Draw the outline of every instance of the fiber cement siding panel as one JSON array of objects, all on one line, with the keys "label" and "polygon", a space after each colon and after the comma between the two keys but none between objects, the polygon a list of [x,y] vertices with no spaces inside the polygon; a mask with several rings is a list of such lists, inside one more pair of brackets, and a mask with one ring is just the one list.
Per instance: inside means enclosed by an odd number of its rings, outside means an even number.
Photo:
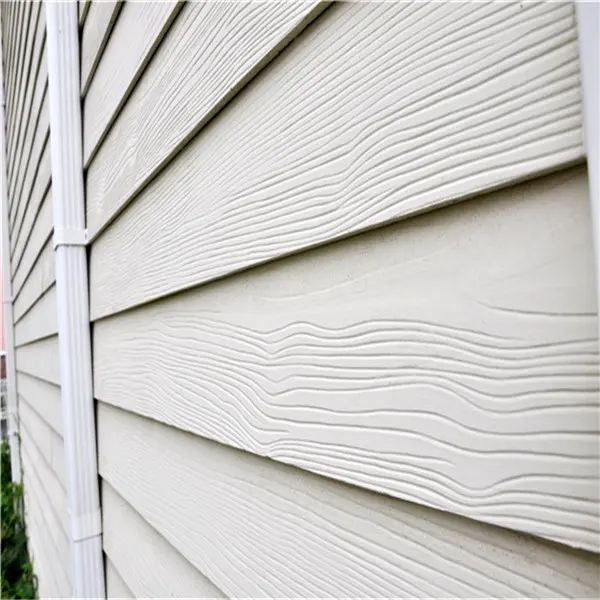
[{"label": "fiber cement siding panel", "polygon": [[[583,158],[581,106],[575,20],[571,4],[375,3],[339,3],[327,10],[223,111],[141,193],[93,245],[91,252],[91,315],[95,319],[241,269],[519,180]],[[170,146],[162,132],[128,135],[118,121],[88,171],[88,225],[93,235],[131,195],[144,178],[146,157]],[[133,96],[131,106],[140,122],[155,124],[157,120],[143,111]],[[187,96],[187,88],[163,86],[173,98],[172,88]],[[172,114],[155,102],[155,114]],[[188,84],[203,88],[193,77]],[[115,143],[128,150],[116,152]]]},{"label": "fiber cement siding panel", "polygon": [[115,25],[85,97],[85,103],[83,113],[83,128],[84,160],[87,166],[91,155],[95,151],[102,140],[109,126],[117,115],[126,101],[181,8],[182,2],[128,2],[124,6]]},{"label": "fiber cement siding panel", "polygon": [[[106,553],[127,579],[127,585],[138,598],[221,598],[224,594],[218,589],[157,532],[124,500],[104,481],[102,487],[103,527],[103,545]],[[128,532],[125,537],[122,532]]]},{"label": "fiber cement siding panel", "polygon": [[[85,93],[100,59],[104,48],[108,40],[113,26],[123,5],[122,1],[92,0],[81,34],[80,52],[81,56],[81,78],[82,94]],[[131,31],[132,36],[139,33]],[[121,51],[127,51],[124,47]]]},{"label": "fiber cement siding panel", "polygon": [[101,400],[230,445],[384,493],[591,550],[598,550],[599,471],[597,322],[586,170],[578,168],[485,196],[253,270],[94,324],[94,394]]},{"label": "fiber cement siding panel", "polygon": [[17,387],[20,402],[25,402],[31,408],[54,430],[56,434],[62,437],[62,419],[61,396],[60,387],[54,384],[49,383],[23,372],[17,372]]},{"label": "fiber cement siding panel", "polygon": [[56,286],[54,285],[43,295],[38,300],[28,313],[15,326],[15,346],[21,346],[37,340],[58,334],[58,312],[57,303]]},{"label": "fiber cement siding panel", "polygon": [[90,236],[94,236],[149,178],[185,144],[187,140],[219,110],[316,16],[324,9],[327,3],[312,1],[304,3],[187,3],[147,68],[126,105],[111,129],[89,169],[87,180],[87,217]]},{"label": "fiber cement siding panel", "polygon": [[124,581],[110,560],[107,557],[105,563],[106,585],[106,590],[107,598],[123,599],[124,598],[134,598],[133,594]]},{"label": "fiber cement siding panel", "polygon": [[16,366],[17,370],[37,378],[41,379],[46,382],[60,385],[60,370],[58,340],[58,336],[53,336],[16,348]]},{"label": "fiber cement siding panel", "polygon": [[38,298],[52,286],[55,281],[55,267],[53,243],[53,239],[48,239],[42,250],[38,256],[34,264],[18,294],[14,300],[14,319],[17,324],[34,304]]},{"label": "fiber cement siding panel", "polygon": [[594,597],[599,594],[597,556],[545,543],[537,539],[349,486],[191,435],[100,403],[98,408],[99,458],[101,475],[133,508],[229,597],[327,598],[357,597]]}]

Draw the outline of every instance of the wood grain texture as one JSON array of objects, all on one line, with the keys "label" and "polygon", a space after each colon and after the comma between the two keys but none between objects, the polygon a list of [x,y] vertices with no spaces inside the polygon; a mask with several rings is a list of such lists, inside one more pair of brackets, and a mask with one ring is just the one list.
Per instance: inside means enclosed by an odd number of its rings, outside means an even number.
[{"label": "wood grain texture", "polygon": [[133,594],[124,581],[111,561],[107,556],[105,562],[106,588],[107,598],[134,598]]},{"label": "wood grain texture", "polygon": [[597,550],[599,521],[598,352],[592,245],[585,169],[578,168],[442,210],[245,273],[96,323],[94,330],[94,392],[99,399],[246,450],[399,497],[584,548]]},{"label": "wood grain texture", "polygon": [[60,385],[60,368],[58,344],[58,335],[50,338],[46,338],[20,347],[15,350],[16,362],[17,370],[21,372],[43,380],[46,382]]},{"label": "wood grain texture", "polygon": [[37,340],[58,334],[58,320],[56,288],[54,284],[47,292],[40,297],[36,303],[20,321],[15,326],[15,346],[21,346]]},{"label": "wood grain texture", "polygon": [[[127,585],[137,598],[221,598],[224,594],[192,565],[158,533],[124,500],[104,481],[102,487],[103,531],[103,543],[105,552],[123,575]],[[123,532],[128,532],[124,537]]]},{"label": "wood grain texture", "polygon": [[125,4],[112,32],[85,97],[83,123],[84,162],[87,166],[91,157],[103,139],[108,128],[124,104],[182,6],[182,2],[156,2],[130,3]]},{"label": "wood grain texture", "polygon": [[52,189],[48,189],[43,197],[39,211],[36,217],[32,217],[32,226],[27,237],[23,244],[22,249],[18,248],[12,258],[11,265],[13,272],[13,296],[19,294],[41,251],[51,238],[53,229],[52,200]]},{"label": "wood grain texture", "polygon": [[349,486],[187,434],[101,403],[98,408],[99,456],[101,475],[137,512],[230,597],[324,598],[329,597],[507,597],[596,596],[598,591],[598,566],[596,556],[545,543],[536,539]]},{"label": "wood grain texture", "polygon": [[108,40],[113,26],[123,5],[121,1],[99,1],[92,0],[87,16],[83,25],[81,36],[81,76],[82,96],[88,87],[104,48]]},{"label": "wood grain texture", "polygon": [[92,237],[160,167],[241,88],[311,21],[325,8],[326,4],[312,0],[305,3],[187,3],[118,117],[89,168],[87,182],[87,226]]},{"label": "wood grain texture", "polygon": [[24,401],[34,410],[38,413],[41,417],[58,435],[62,437],[62,422],[61,391],[59,386],[47,382],[23,372],[17,372],[17,387],[20,402]]},{"label": "wood grain texture", "polygon": [[[339,3],[328,10],[189,145],[165,171],[152,182],[91,248],[91,316],[95,319],[225,274],[445,203],[582,158],[581,110],[576,37],[572,6],[564,4],[513,4]],[[88,225],[94,233],[129,195],[147,152],[140,141],[126,144],[136,160],[125,159],[108,140],[104,144],[109,161],[98,154],[88,173]],[[163,135],[148,137],[147,148],[166,148]],[[116,124],[114,134],[123,145],[128,137]]]},{"label": "wood grain texture", "polygon": [[18,323],[23,316],[27,313],[41,295],[45,293],[55,282],[55,267],[53,243],[52,238],[49,238],[37,258],[24,283],[14,301],[13,309],[15,323]]}]

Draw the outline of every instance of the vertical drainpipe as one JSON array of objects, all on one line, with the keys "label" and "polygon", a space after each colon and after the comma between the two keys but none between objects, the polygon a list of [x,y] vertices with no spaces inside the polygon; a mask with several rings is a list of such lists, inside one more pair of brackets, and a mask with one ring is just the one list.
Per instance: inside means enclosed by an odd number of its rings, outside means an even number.
[{"label": "vertical drainpipe", "polygon": [[2,236],[2,270],[4,325],[5,331],[6,367],[7,391],[8,437],[11,459],[11,470],[12,482],[21,483],[21,469],[19,439],[19,429],[16,379],[13,310],[12,287],[12,273],[10,257],[8,192],[7,177],[7,159],[5,129],[5,110],[3,68],[3,53],[1,31],[0,34],[0,162],[1,170]]},{"label": "vertical drainpipe", "polygon": [[56,275],[62,410],[66,467],[71,559],[72,596],[78,598],[105,598],[94,408],[92,377],[85,219],[82,149],[78,18],[76,1],[59,2],[45,0],[47,29],[48,73],[53,201],[54,240]]},{"label": "vertical drainpipe", "polygon": [[596,277],[598,301],[600,307],[600,95],[599,91],[600,77],[600,6],[597,1],[577,1],[576,7],[583,99],[584,127],[584,139],[587,158],[592,220],[596,254]]}]

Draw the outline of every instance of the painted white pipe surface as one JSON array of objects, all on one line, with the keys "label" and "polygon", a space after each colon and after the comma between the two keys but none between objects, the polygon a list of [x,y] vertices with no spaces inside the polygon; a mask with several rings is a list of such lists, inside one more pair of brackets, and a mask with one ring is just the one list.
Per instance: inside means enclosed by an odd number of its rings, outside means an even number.
[{"label": "painted white pipe surface", "polygon": [[54,2],[46,0],[46,9],[49,92],[54,234],[63,427],[66,467],[71,559],[72,595],[77,598],[105,598],[98,478],[96,439],[92,378],[84,200],[79,59],[79,42],[77,1]]}]

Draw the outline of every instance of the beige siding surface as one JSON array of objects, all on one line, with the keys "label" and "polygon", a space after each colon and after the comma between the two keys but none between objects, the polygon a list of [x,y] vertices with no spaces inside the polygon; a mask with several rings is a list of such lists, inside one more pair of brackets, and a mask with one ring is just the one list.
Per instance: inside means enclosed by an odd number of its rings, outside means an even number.
[{"label": "beige siding surface", "polygon": [[[576,29],[572,6],[567,4],[345,3],[333,6],[254,81],[155,179],[91,248],[91,310],[93,319],[267,260],[492,188],[583,157]],[[118,119],[88,171],[87,192],[88,226],[92,235],[113,215],[144,179],[146,156],[168,149],[174,126],[145,139],[137,127],[127,136]],[[148,114],[144,124],[151,132],[160,119]],[[175,88],[185,97],[190,84],[203,89],[200,80]],[[134,94],[127,106],[143,118]],[[154,115],[174,113],[153,103]],[[172,86],[158,86],[173,97]],[[172,31],[185,21],[183,12]],[[125,150],[116,152],[112,139]]]},{"label": "beige siding surface", "polygon": [[197,568],[230,597],[453,597],[524,596],[543,597],[564,596],[586,597],[598,595],[598,564],[594,556],[551,545],[535,539],[348,486],[187,434],[101,403],[98,412],[100,470],[103,478]]},{"label": "beige siding surface", "polygon": [[[49,123],[48,74],[45,43],[45,11],[42,3],[21,2],[18,6],[3,2],[0,9],[2,17],[7,129],[7,167],[8,173],[10,270],[4,276],[12,276],[17,373],[17,388],[27,531],[40,598],[71,597],[71,588],[66,491],[66,464],[62,430],[62,416],[57,329],[57,305],[52,237],[52,207]],[[8,13],[11,17],[10,27],[6,21]]]},{"label": "beige siding surface", "polygon": [[[112,121],[121,109],[182,6],[182,2],[128,2],[124,6],[112,32],[85,97],[83,116],[84,161],[88,163],[91,155],[97,148]],[[132,31],[137,32],[132,37]],[[126,46],[127,52],[122,51]]]},{"label": "beige siding surface", "polygon": [[111,561],[107,558],[105,563],[106,577],[106,588],[107,598],[135,598],[131,591],[127,586],[118,572],[115,568]]},{"label": "beige siding surface", "polygon": [[[113,126],[89,169],[87,185],[87,216],[90,235],[94,235],[181,145],[273,57],[284,46],[316,16],[322,11],[326,4],[312,1],[307,3],[190,3],[186,5]],[[112,56],[105,57],[112,62],[120,60],[121,49],[111,48]]]},{"label": "beige siding surface", "polygon": [[585,168],[579,168],[517,186],[205,286],[200,289],[98,322],[94,329],[94,379],[97,398],[221,442],[389,494],[589,549],[598,549],[598,351],[591,233]]},{"label": "beige siding surface", "polygon": [[[111,562],[116,565],[125,578],[127,586],[139,598],[212,598],[223,597],[222,592],[218,589],[157,532],[124,500],[104,481],[102,487],[103,521],[103,539],[104,549]],[[122,535],[125,530],[127,535]]]},{"label": "beige siding surface", "polygon": [[122,1],[92,0],[89,10],[82,28],[81,37],[81,79],[82,93],[86,90],[90,82],[114,24],[123,5]]}]

